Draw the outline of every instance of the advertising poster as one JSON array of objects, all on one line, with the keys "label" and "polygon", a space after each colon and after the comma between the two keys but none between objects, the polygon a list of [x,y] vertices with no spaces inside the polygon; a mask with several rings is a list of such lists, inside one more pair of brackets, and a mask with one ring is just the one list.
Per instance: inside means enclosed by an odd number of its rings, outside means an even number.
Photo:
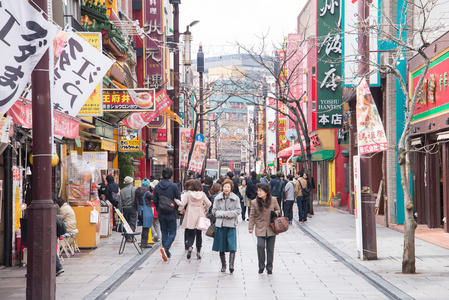
[{"label": "advertising poster", "polygon": [[186,128],[180,128],[180,144],[181,148],[180,153],[180,163],[182,167],[188,167],[188,156],[192,139],[192,129]]},{"label": "advertising poster", "polygon": [[155,111],[155,89],[103,89],[103,111]]},{"label": "advertising poster", "polygon": [[[102,89],[103,83],[101,80],[96,87],[83,106],[78,114],[80,116],[103,116],[102,95]],[[100,52],[102,51],[102,38],[100,32],[83,32],[77,34],[88,42],[92,46]]]},{"label": "advertising poster", "polygon": [[363,259],[363,250],[362,227],[362,222],[361,199],[361,183],[360,156],[353,156],[353,163],[354,185],[354,196],[356,228],[356,234],[357,248],[359,252],[360,259]]},{"label": "advertising poster", "polygon": [[122,152],[136,152],[141,150],[141,141],[140,130],[137,130],[131,129],[127,127],[122,124],[120,124],[119,137],[119,151]]},{"label": "advertising poster", "polygon": [[357,103],[356,107],[357,123],[357,135],[359,155],[378,152],[381,151],[386,150],[388,146],[384,130],[377,107],[371,94],[370,89],[365,79],[362,79],[357,88]]},{"label": "advertising poster", "polygon": [[195,144],[190,163],[189,167],[189,171],[193,171],[199,173],[202,171],[202,166],[204,161],[206,149],[206,145],[204,142],[196,141],[195,140]]}]

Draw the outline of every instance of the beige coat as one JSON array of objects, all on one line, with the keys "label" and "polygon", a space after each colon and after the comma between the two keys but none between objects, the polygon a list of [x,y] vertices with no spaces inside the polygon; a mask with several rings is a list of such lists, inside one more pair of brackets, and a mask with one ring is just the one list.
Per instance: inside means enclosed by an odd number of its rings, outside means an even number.
[{"label": "beige coat", "polygon": [[65,224],[66,225],[67,233],[78,233],[78,229],[76,227],[76,217],[74,212],[72,208],[68,203],[64,203],[60,208],[59,210],[59,214],[62,220]]},{"label": "beige coat", "polygon": [[203,191],[188,191],[181,196],[181,200],[175,199],[175,201],[179,206],[183,206],[187,205],[184,218],[182,222],[182,227],[189,229],[195,229],[197,225],[198,221],[200,217],[205,217],[205,212],[212,204]]},{"label": "beige coat", "polygon": [[273,197],[271,203],[268,208],[263,208],[263,212],[259,211],[259,206],[256,199],[252,201],[251,209],[249,218],[249,222],[248,229],[253,230],[256,226],[255,233],[258,238],[259,237],[273,236],[277,234],[275,234],[270,227],[271,211],[275,211],[279,217],[280,213],[280,209],[277,201]]},{"label": "beige coat", "polygon": [[[304,178],[300,177],[298,181],[295,184],[295,199],[299,196],[303,196],[302,189],[303,187],[303,189],[307,189],[308,186],[307,182]],[[301,187],[302,185],[302,188]]]}]

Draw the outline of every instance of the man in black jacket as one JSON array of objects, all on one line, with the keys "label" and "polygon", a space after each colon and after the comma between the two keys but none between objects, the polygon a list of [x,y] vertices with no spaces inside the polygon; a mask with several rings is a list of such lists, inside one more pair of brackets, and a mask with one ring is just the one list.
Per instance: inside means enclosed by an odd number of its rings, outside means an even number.
[{"label": "man in black jacket", "polygon": [[250,174],[251,178],[248,182],[246,190],[246,194],[251,204],[251,201],[255,199],[257,196],[257,183],[261,183],[259,182],[261,181],[257,180],[257,173],[254,171],[253,170]]},{"label": "man in black jacket", "polygon": [[[181,199],[180,194],[178,186],[170,180],[173,174],[173,169],[169,167],[165,167],[162,172],[162,176],[163,180],[158,183],[154,190],[153,199],[156,208],[158,212],[158,217],[161,229],[162,241],[162,247],[160,250],[164,261],[167,261],[171,255],[169,250],[176,236],[177,220],[177,214],[176,216],[177,207],[176,202],[175,204],[174,199]],[[174,208],[172,212],[168,213],[165,212],[160,209],[160,203],[162,198],[167,198],[171,200],[174,204]]]},{"label": "man in black jacket", "polygon": [[280,209],[282,206],[281,207],[282,202],[281,191],[282,183],[280,179],[274,174],[273,173],[272,178],[269,184],[271,192],[272,197],[278,202]]}]

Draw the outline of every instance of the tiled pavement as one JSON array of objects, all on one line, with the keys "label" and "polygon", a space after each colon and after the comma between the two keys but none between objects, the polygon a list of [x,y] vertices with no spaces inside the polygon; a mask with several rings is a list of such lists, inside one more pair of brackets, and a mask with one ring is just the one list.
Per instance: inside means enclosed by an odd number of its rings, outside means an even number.
[{"label": "tiled pavement", "polygon": [[[238,249],[234,275],[219,273],[219,258],[216,252],[211,251],[212,239],[203,236],[203,260],[197,261],[195,254],[190,261],[186,259],[183,244],[183,230],[179,230],[171,252],[173,256],[169,262],[163,262],[157,249],[146,250],[144,256],[136,255],[135,249],[128,244],[124,254],[117,255],[121,236],[114,232],[112,237],[101,239],[100,247],[63,261],[65,272],[57,280],[57,299],[174,299],[293,299],[297,298],[312,299],[385,299],[390,298],[447,299],[449,294],[449,250],[418,239],[416,241],[417,275],[401,275],[402,240],[403,236],[400,232],[378,225],[377,234],[378,261],[361,261],[356,257],[354,216],[331,207],[315,206],[315,214],[306,224],[296,225],[277,237],[273,275],[257,274],[256,238],[247,232],[247,222],[240,222],[238,229]],[[25,299],[25,268],[14,267],[0,270],[0,299]]]}]

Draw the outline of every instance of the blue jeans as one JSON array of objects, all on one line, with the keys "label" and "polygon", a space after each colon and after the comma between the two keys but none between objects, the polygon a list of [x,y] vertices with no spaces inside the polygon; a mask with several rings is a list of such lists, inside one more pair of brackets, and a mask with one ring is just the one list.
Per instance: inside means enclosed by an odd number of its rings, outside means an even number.
[{"label": "blue jeans", "polygon": [[169,251],[170,248],[175,238],[176,234],[177,226],[177,222],[176,213],[174,213],[169,215],[161,214],[160,213],[158,217],[161,229],[161,235],[162,245],[166,252],[168,257],[172,256],[171,255]]},{"label": "blue jeans", "polygon": [[304,199],[303,196],[299,196],[298,198],[297,196],[297,203],[299,216],[298,219],[300,222],[303,221],[307,221],[307,213],[308,215],[307,205],[308,199]]}]

